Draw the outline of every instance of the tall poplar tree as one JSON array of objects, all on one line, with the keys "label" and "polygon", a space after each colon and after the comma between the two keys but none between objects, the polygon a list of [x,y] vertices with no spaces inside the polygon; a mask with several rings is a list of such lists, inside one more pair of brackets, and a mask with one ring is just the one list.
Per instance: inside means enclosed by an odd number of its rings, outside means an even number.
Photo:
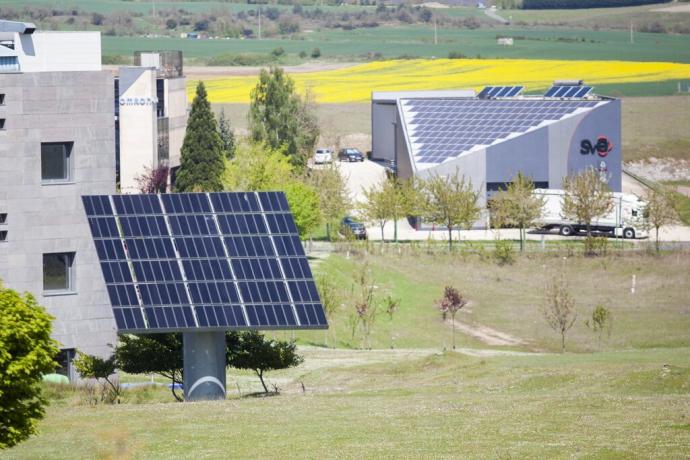
[{"label": "tall poplar tree", "polygon": [[175,192],[210,191],[219,191],[223,189],[222,178],[224,166],[224,151],[216,120],[211,110],[204,84],[200,80],[196,89],[196,95],[193,101],[181,152],[181,165],[176,177]]}]

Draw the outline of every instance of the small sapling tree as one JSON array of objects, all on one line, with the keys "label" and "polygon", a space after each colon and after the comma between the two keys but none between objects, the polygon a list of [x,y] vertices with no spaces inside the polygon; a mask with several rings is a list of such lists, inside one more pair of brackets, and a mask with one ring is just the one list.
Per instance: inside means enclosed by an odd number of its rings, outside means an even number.
[{"label": "small sapling tree", "polygon": [[546,304],[543,310],[544,317],[550,327],[561,336],[561,353],[565,352],[565,346],[566,334],[573,326],[577,318],[577,313],[575,307],[575,300],[570,292],[566,281],[563,276],[556,276],[547,285],[545,292],[546,299]]},{"label": "small sapling tree", "polygon": [[316,284],[321,300],[330,328],[324,331],[325,342],[325,346],[328,347],[328,336],[329,330],[333,330],[334,340],[334,346],[337,346],[337,340],[335,322],[335,317],[337,312],[340,307],[342,300],[338,289],[336,283],[332,281],[327,275],[322,275],[316,278]]},{"label": "small sapling tree", "polygon": [[166,191],[169,174],[169,167],[162,165],[156,168],[152,168],[144,167],[144,172],[139,176],[135,178],[139,191],[143,194],[163,193]]},{"label": "small sapling tree", "polygon": [[562,210],[564,217],[581,223],[586,226],[587,233],[587,237],[591,239],[591,225],[594,220],[605,215],[611,211],[614,205],[613,196],[607,184],[602,181],[597,171],[592,168],[590,168],[576,175],[565,177],[563,185],[565,193],[563,199],[563,203]]},{"label": "small sapling tree", "polygon": [[351,320],[353,337],[358,329],[362,334],[362,348],[366,349],[370,349],[370,337],[373,327],[378,315],[378,306],[375,301],[374,294],[375,287],[371,279],[370,270],[368,264],[364,263],[361,267],[356,279],[354,290],[355,301],[353,306],[355,310]]},{"label": "small sapling tree", "polygon": [[644,196],[646,206],[644,211],[645,215],[645,227],[655,229],[655,249],[658,254],[660,250],[659,237],[659,231],[661,227],[677,223],[679,222],[679,217],[674,205],[674,192],[670,190],[661,187],[656,189],[649,189]]},{"label": "small sapling tree", "polygon": [[381,235],[381,241],[382,249],[385,240],[384,235],[385,224],[392,218],[392,210],[391,195],[388,190],[388,180],[381,183],[373,185],[367,189],[363,189],[364,201],[359,204],[360,213],[363,219],[368,222],[375,223],[380,227]]},{"label": "small sapling tree", "polygon": [[606,331],[608,337],[610,337],[612,328],[612,315],[610,311],[602,305],[597,305],[592,312],[591,318],[585,319],[585,325],[593,331],[598,337],[598,344],[600,349],[602,343],[603,335]]},{"label": "small sapling tree", "polygon": [[444,290],[444,296],[437,303],[439,309],[442,314],[442,317],[444,321],[450,316],[452,324],[452,348],[456,349],[455,336],[455,317],[460,310],[467,305],[468,301],[457,289],[451,286],[446,286]]},{"label": "small sapling tree", "polygon": [[116,358],[114,354],[106,359],[100,357],[79,352],[77,358],[74,362],[75,367],[82,377],[94,379],[101,384],[101,402],[120,403],[121,391],[120,385],[116,377],[114,378],[117,368]]},{"label": "small sapling tree", "polygon": [[400,306],[400,299],[395,298],[390,294],[384,298],[383,302],[384,312],[388,317],[391,324],[391,337],[390,335],[391,344],[390,346],[392,350],[394,347],[394,339],[393,328],[392,324],[394,315],[398,310]]},{"label": "small sapling tree", "polygon": [[229,334],[228,345],[228,365],[240,369],[253,370],[258,376],[266,394],[270,392],[264,380],[264,373],[268,371],[290,368],[303,363],[303,358],[296,353],[296,346],[294,342],[290,342],[271,340],[266,340],[264,336],[257,331],[250,331],[234,335]]},{"label": "small sapling tree", "polygon": [[491,214],[496,226],[501,226],[508,225],[519,228],[520,234],[520,251],[524,252],[524,245],[526,228],[530,227],[541,218],[542,212],[545,202],[545,198],[534,194],[534,184],[531,179],[520,173],[518,173],[507,186],[506,190],[500,191],[493,196],[491,200]]}]

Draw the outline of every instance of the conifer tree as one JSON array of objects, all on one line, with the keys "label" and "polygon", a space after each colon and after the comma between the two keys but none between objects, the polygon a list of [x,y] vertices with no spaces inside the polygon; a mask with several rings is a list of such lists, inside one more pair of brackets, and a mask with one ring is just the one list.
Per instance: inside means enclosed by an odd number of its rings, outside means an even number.
[{"label": "conifer tree", "polygon": [[223,109],[222,108],[219,115],[218,122],[219,132],[223,146],[224,153],[227,159],[231,159],[235,156],[236,148],[236,143],[235,136],[230,124],[230,120],[227,118]]},{"label": "conifer tree", "polygon": [[196,95],[193,101],[181,152],[181,165],[176,177],[175,192],[208,191],[219,191],[223,189],[222,176],[224,167],[223,148],[216,121],[211,109],[203,82],[199,81],[196,90]]}]

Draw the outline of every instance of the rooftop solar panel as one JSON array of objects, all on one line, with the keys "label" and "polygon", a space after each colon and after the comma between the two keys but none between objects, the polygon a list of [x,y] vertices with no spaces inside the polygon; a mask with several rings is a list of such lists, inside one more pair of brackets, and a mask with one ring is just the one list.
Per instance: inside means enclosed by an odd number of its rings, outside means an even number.
[{"label": "rooftop solar panel", "polygon": [[282,192],[234,192],[150,195],[83,196],[83,202],[119,331],[138,332],[183,331],[196,330],[326,328],[327,324],[322,305],[285,196]]},{"label": "rooftop solar panel", "polygon": [[402,99],[401,103],[404,122],[415,162],[419,164],[437,164],[476,148],[504,140],[510,135],[523,133],[542,124],[559,120],[576,112],[591,109],[604,101],[576,99],[545,100],[541,99]]},{"label": "rooftop solar panel", "polygon": [[521,93],[524,88],[523,86],[488,86],[483,89],[478,95],[477,97],[481,99],[505,97],[512,97],[516,96]]},{"label": "rooftop solar panel", "polygon": [[594,88],[590,86],[573,86],[557,85],[550,88],[544,95],[546,97],[569,98],[582,98],[588,95]]}]

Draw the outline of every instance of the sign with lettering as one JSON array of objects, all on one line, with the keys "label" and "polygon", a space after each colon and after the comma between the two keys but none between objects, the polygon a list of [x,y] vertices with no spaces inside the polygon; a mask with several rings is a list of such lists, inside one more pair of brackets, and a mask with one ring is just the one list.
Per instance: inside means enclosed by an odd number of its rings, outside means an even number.
[{"label": "sign with lettering", "polygon": [[580,144],[580,154],[585,155],[592,155],[597,154],[602,158],[607,156],[613,149],[613,143],[605,136],[599,136],[594,144],[588,139],[583,139]]},{"label": "sign with lettering", "polygon": [[152,106],[158,104],[158,97],[120,97],[119,102],[120,106]]}]

